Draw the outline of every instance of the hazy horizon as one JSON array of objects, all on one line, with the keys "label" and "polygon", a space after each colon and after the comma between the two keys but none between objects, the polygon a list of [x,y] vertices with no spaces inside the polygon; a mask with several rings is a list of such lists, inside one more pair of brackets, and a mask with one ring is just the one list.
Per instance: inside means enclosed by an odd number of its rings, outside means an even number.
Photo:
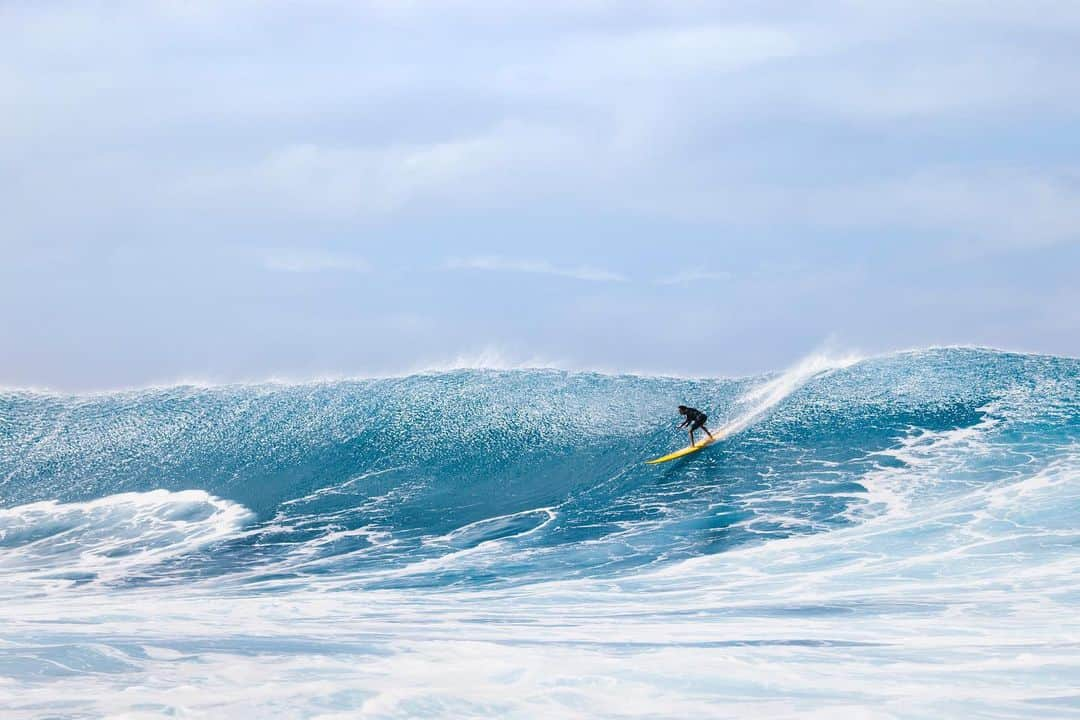
[{"label": "hazy horizon", "polygon": [[366,372],[293,375],[282,373],[246,377],[180,376],[124,385],[76,386],[48,385],[0,385],[0,391],[80,396],[175,388],[223,388],[237,386],[279,386],[284,387],[373,381],[437,375],[462,371],[523,372],[533,371],[616,377],[621,376],[661,379],[698,380],[749,379],[803,372],[806,367],[844,367],[862,362],[938,351],[963,350],[1011,356],[1043,357],[1065,360],[1080,359],[1076,356],[1042,353],[1013,348],[997,348],[986,346],[957,344],[893,349],[876,352],[844,351],[837,348],[819,349],[804,354],[785,364],[736,373],[700,373],[629,367],[625,368],[577,365],[539,358],[521,360],[508,357],[490,348],[480,353],[459,355],[441,362],[418,363],[400,368]]}]

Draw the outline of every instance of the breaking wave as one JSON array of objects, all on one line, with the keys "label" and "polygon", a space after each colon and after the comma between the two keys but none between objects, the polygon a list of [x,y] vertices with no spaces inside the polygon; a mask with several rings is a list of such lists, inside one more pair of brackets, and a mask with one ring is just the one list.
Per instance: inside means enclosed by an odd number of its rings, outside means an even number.
[{"label": "breaking wave", "polygon": [[[22,391],[0,392],[0,566],[8,644],[0,648],[0,703],[16,716],[204,713],[315,716],[573,716],[802,715],[807,707],[868,717],[1075,715],[1080,661],[1080,360],[952,347],[866,359],[813,358],[778,376],[708,380],[536,370],[455,370],[396,378],[285,385],[185,386],[79,396]],[[684,444],[673,410],[680,402],[704,409],[729,438],[685,460],[654,467],[642,462]],[[191,696],[169,691],[177,685],[200,688]]]}]

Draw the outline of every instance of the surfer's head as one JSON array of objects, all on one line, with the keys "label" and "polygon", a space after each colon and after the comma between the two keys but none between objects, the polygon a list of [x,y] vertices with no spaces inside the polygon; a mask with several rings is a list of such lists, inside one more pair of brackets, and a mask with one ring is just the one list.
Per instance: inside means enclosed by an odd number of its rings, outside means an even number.
[{"label": "surfer's head", "polygon": [[678,410],[680,414],[686,414],[687,406],[682,405],[678,405]]}]

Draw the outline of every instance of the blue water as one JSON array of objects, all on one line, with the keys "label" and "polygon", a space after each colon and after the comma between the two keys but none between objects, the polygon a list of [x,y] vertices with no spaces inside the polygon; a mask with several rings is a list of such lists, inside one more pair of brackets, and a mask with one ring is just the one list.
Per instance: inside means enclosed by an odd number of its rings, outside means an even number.
[{"label": "blue water", "polygon": [[[659,717],[767,715],[773,717],[1080,717],[1080,360],[973,349],[934,349],[855,361],[812,358],[786,373],[739,379],[695,380],[541,370],[460,370],[389,379],[211,387],[182,386],[87,395],[0,390],[0,619],[0,704],[6,717],[256,717]],[[686,444],[673,409],[682,402],[705,409],[726,440],[685,460],[652,467],[642,461]]]}]

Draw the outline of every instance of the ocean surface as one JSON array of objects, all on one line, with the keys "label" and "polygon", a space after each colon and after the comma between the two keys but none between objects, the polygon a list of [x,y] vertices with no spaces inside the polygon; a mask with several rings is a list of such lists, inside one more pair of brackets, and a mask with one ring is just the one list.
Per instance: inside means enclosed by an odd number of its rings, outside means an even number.
[{"label": "ocean surface", "polygon": [[[738,379],[686,379],[541,370],[458,370],[384,379],[207,387],[181,386],[81,395],[0,389],[0,717],[5,718],[578,718],[1080,718],[1080,360],[947,347],[862,359],[810,358],[788,372]],[[642,462],[686,444],[674,409],[679,403],[699,407],[728,438],[684,460],[653,467]]]}]

